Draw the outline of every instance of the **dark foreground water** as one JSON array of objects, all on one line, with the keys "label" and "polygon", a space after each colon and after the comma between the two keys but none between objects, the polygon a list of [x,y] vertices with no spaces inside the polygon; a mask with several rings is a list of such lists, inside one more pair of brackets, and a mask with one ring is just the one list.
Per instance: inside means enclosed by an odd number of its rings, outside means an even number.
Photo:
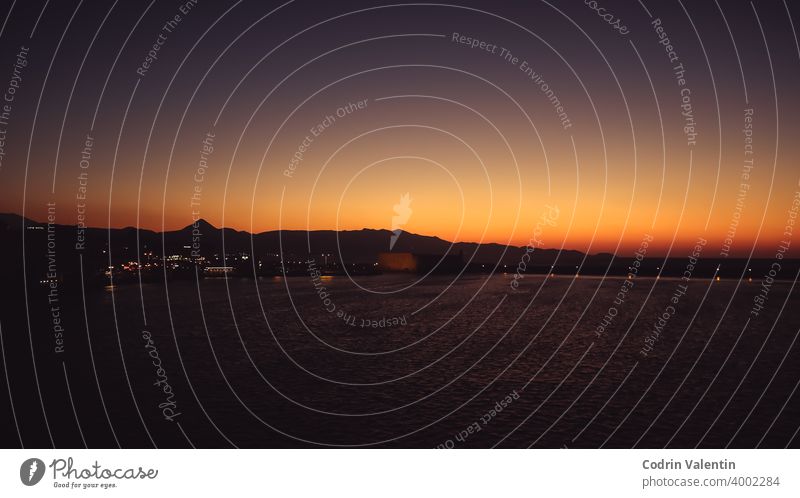
[{"label": "dark foreground water", "polygon": [[753,314],[754,297],[765,291],[758,282],[693,280],[684,291],[679,280],[639,278],[631,288],[618,279],[524,276],[518,289],[510,288],[511,276],[434,277],[415,283],[410,276],[357,277],[358,287],[346,277],[205,280],[122,286],[85,295],[64,290],[60,296],[63,342],[58,344],[46,296],[33,293],[28,302],[29,330],[22,299],[5,315],[2,327],[5,376],[3,405],[14,407],[2,420],[7,441],[27,446],[162,447],[208,446],[273,447],[316,445],[431,447],[439,445],[462,447],[773,447],[798,446],[800,359],[797,342],[800,300],[790,281],[772,284],[758,317]]}]

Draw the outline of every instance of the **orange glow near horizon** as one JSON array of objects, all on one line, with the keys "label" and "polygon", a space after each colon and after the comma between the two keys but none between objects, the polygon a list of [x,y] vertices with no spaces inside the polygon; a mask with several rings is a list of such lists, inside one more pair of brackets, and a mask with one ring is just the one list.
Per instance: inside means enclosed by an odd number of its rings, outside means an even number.
[{"label": "orange glow near horizon", "polygon": [[[353,94],[363,95],[370,82],[367,76],[354,91],[339,89],[319,103],[300,108],[281,129],[269,116],[258,116],[247,130],[223,122],[214,131],[213,150],[200,170],[203,139],[209,131],[193,121],[180,133],[156,133],[150,142],[144,124],[132,125],[115,156],[114,136],[98,130],[89,181],[86,220],[88,226],[137,226],[158,231],[179,229],[202,217],[214,225],[255,232],[280,229],[323,230],[391,229],[394,205],[403,193],[410,193],[412,214],[402,228],[409,232],[455,241],[527,245],[546,206],[558,206],[558,220],[542,229],[542,243],[549,248],[629,254],[638,248],[645,233],[655,236],[649,254],[681,256],[700,236],[709,241],[707,254],[717,256],[735,221],[731,256],[772,257],[783,236],[790,210],[800,188],[791,158],[799,153],[791,125],[780,129],[780,155],[775,159],[769,113],[755,115],[765,143],[759,144],[750,178],[742,180],[744,149],[741,112],[730,112],[721,132],[708,123],[701,141],[689,150],[678,118],[665,116],[663,126],[653,126],[653,97],[642,91],[629,93],[627,104],[616,95],[590,103],[576,92],[569,112],[575,127],[565,132],[539,94],[530,94],[528,83],[513,80],[508,90],[516,92],[527,114],[482,82],[461,81],[448,89],[447,100],[420,97],[380,100],[381,95],[432,94],[424,82],[380,79],[372,83],[380,91],[370,98],[352,99]],[[48,201],[58,203],[58,223],[76,224],[77,161],[75,148],[61,152],[57,191],[51,196],[49,177],[29,181],[25,215],[42,221]],[[329,124],[316,136],[310,131],[345,103],[362,101],[366,104]],[[0,201],[1,210],[21,213],[22,194],[17,190]],[[32,161],[48,165],[53,151],[34,149]],[[290,168],[290,160],[299,151],[306,137],[311,137],[297,162]],[[22,185],[22,168],[6,171]],[[472,102],[471,110],[452,102]],[[240,124],[242,115],[227,117]],[[707,100],[697,110],[709,111]],[[627,105],[634,124],[627,123]],[[404,84],[421,86],[412,92]],[[747,192],[739,199],[743,182]]]}]

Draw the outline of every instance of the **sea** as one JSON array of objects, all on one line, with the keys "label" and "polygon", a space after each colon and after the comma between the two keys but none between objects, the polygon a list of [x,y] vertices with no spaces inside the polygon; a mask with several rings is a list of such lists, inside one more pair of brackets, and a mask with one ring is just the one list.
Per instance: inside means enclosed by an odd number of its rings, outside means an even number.
[{"label": "sea", "polygon": [[623,448],[711,448],[798,447],[800,361],[800,297],[793,281],[777,281],[766,287],[759,280],[644,278],[538,275],[311,275],[307,276],[250,278],[226,277],[121,285],[60,295],[59,338],[46,294],[31,293],[16,318],[1,323],[7,390],[14,410],[3,419],[7,437],[25,446],[88,447],[178,447]]}]

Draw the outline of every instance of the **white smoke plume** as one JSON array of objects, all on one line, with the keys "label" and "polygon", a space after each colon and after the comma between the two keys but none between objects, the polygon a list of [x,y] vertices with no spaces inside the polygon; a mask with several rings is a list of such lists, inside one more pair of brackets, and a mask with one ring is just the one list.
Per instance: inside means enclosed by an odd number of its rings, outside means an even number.
[{"label": "white smoke plume", "polygon": [[401,227],[407,223],[413,211],[410,207],[411,202],[410,193],[401,194],[399,203],[394,205],[393,207],[395,215],[392,218],[392,233],[390,240],[390,250],[392,250],[397,240],[402,232]]}]

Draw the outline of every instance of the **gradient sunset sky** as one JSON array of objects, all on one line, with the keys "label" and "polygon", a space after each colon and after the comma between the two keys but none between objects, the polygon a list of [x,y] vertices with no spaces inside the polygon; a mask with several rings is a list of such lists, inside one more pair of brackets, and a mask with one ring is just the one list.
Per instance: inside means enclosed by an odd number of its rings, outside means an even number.
[{"label": "gradient sunset sky", "polygon": [[[652,254],[680,256],[702,236],[718,251],[733,220],[739,220],[730,255],[771,257],[782,239],[792,203],[800,191],[798,93],[800,52],[793,27],[800,8],[783,2],[713,2],[599,1],[628,30],[624,35],[584,2],[475,2],[392,4],[385,2],[200,2],[49,2],[17,2],[3,27],[0,78],[6,88],[22,46],[29,49],[12,105],[0,173],[0,210],[44,221],[48,202],[56,202],[57,223],[76,224],[81,171],[86,171],[86,224],[172,230],[188,225],[199,215],[213,224],[242,230],[391,228],[394,204],[408,191],[413,212],[404,230],[450,240],[526,244],[546,206],[558,206],[560,217],[542,231],[544,246],[594,252],[633,252],[646,233],[655,235]],[[689,145],[681,90],[687,90],[698,137]],[[660,22],[678,59],[672,62],[653,25]],[[80,166],[87,136],[94,139],[88,169]],[[487,50],[460,43],[455,33],[486,42]],[[557,97],[571,126],[565,127],[548,95]],[[162,41],[149,68],[138,72],[157,40]],[[305,139],[308,146],[290,175],[286,172]],[[752,155],[746,154],[745,126],[752,128]],[[742,178],[746,158],[754,160],[749,178]],[[676,65],[683,63],[685,84],[677,82]],[[182,18],[167,30],[163,26],[177,14]],[[317,137],[310,129],[328,123]],[[203,156],[204,139],[214,150]],[[525,74],[528,65],[541,79]],[[208,167],[197,174],[202,157]]]}]

